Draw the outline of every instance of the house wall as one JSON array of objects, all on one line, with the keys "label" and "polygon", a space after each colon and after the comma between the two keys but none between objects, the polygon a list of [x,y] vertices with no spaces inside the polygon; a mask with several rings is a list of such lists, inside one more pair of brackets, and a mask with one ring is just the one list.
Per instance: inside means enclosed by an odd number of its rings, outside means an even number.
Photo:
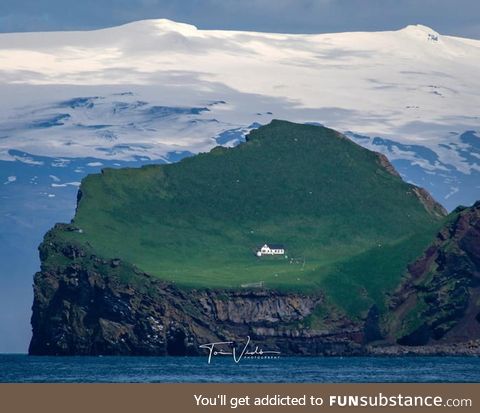
[{"label": "house wall", "polygon": [[263,255],[281,255],[285,253],[285,250],[283,249],[277,249],[263,248],[263,247],[260,249],[260,253]]}]

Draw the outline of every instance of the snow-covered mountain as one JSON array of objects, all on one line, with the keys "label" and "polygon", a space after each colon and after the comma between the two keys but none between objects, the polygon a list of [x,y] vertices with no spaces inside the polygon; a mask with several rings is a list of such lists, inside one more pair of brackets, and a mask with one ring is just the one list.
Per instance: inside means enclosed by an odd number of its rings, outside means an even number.
[{"label": "snow-covered mountain", "polygon": [[228,31],[199,30],[193,26],[165,20],[149,20],[98,31],[0,34],[0,240],[2,244],[0,259],[6,264],[0,272],[0,302],[7,303],[16,296],[8,291],[19,286],[19,278],[5,287],[6,280],[18,275],[28,289],[37,264],[35,248],[45,230],[55,222],[69,219],[73,212],[77,185],[85,174],[98,171],[103,167],[137,166],[149,162],[171,162],[218,145],[235,145],[251,129],[274,118],[322,124],[344,132],[357,143],[387,155],[406,179],[426,188],[448,209],[480,198],[480,41],[444,36],[425,26],[409,26],[401,30],[388,32],[297,35]]},{"label": "snow-covered mountain", "polygon": [[38,156],[81,157],[133,160],[139,157],[162,159],[171,152],[195,152],[207,150],[217,143],[215,138],[227,130],[245,128],[256,122],[263,124],[275,117],[303,122],[317,122],[342,131],[351,131],[357,142],[385,153],[393,160],[406,163],[401,172],[408,179],[425,186],[450,209],[459,203],[468,203],[480,197],[480,188],[472,187],[469,178],[480,172],[479,138],[475,131],[480,128],[480,41],[444,36],[427,27],[418,25],[390,32],[296,35],[227,31],[199,30],[193,26],[165,20],[149,20],[103,30],[79,32],[3,34],[0,39],[0,160],[13,160],[11,149]]}]

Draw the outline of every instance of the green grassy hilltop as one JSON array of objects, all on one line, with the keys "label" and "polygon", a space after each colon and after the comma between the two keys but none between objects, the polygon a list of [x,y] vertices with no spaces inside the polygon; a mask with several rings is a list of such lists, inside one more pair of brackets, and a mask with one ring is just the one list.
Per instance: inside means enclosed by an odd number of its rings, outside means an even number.
[{"label": "green grassy hilltop", "polygon": [[[220,147],[174,164],[149,166],[138,169],[105,169],[102,174],[88,176],[83,182],[74,224],[81,232],[65,231],[56,236],[67,242],[86,245],[104,258],[119,258],[150,274],[186,287],[239,288],[245,284],[263,282],[265,287],[303,291],[324,291],[332,302],[352,313],[365,310],[373,301],[382,306],[384,294],[397,286],[408,264],[420,255],[443,221],[441,216],[425,206],[412,186],[388,170],[378,155],[357,145],[331,129],[279,121],[274,122],[250,133],[246,143],[230,149]],[[267,242],[286,245],[286,257],[255,257],[255,247]]]}]

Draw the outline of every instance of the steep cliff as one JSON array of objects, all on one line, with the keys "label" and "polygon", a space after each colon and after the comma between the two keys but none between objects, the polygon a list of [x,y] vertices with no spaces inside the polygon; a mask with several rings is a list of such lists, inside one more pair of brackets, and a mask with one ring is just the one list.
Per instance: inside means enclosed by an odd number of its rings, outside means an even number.
[{"label": "steep cliff", "polygon": [[401,344],[412,345],[421,345],[441,343],[464,342],[473,339],[480,339],[480,201],[469,208],[459,208],[451,214],[447,223],[438,234],[435,240],[422,257],[410,265],[407,277],[390,301],[389,332],[391,337]]}]

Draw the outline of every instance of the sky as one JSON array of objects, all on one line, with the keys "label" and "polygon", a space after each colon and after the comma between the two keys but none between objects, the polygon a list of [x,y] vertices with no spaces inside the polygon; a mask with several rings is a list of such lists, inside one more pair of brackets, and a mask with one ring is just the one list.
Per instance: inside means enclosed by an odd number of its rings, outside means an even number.
[{"label": "sky", "polygon": [[476,0],[80,0],[0,0],[0,32],[44,31],[61,30],[84,30],[114,26],[137,20],[156,18],[166,18],[195,25],[202,29],[227,29],[272,32],[295,33],[323,33],[349,31],[371,31],[399,29],[409,24],[424,24],[443,34],[447,34],[480,39],[480,1]]}]

